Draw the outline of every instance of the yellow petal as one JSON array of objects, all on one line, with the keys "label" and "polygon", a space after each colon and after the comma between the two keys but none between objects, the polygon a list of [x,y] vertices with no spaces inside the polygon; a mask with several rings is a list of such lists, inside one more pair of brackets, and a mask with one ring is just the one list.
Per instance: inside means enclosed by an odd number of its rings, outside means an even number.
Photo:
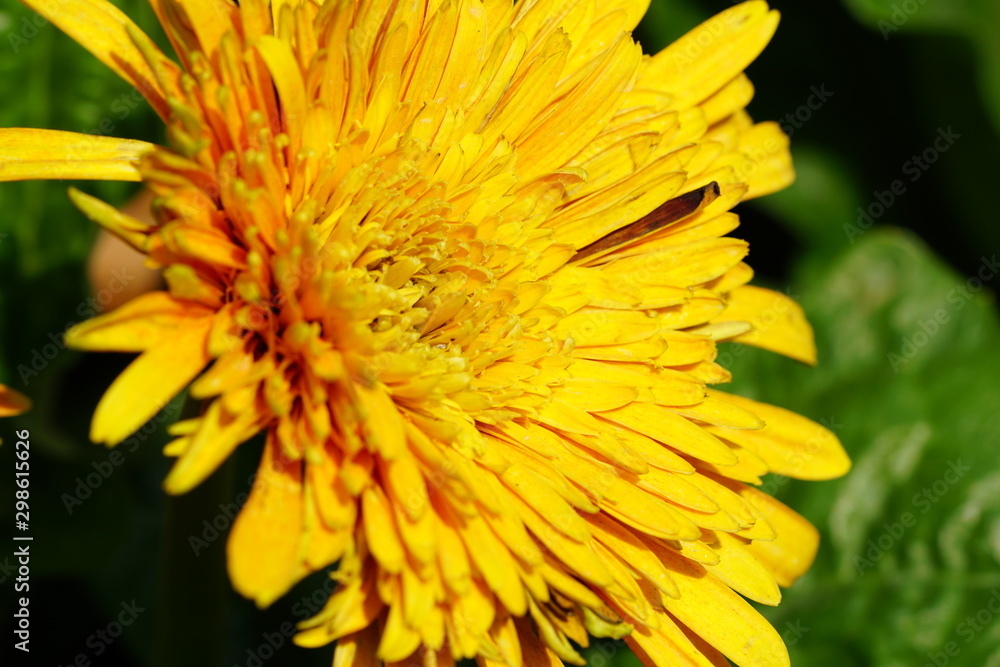
[{"label": "yellow petal", "polygon": [[340,475],[342,455],[329,445],[310,458],[307,468],[308,484],[314,494],[322,520],[332,531],[354,525],[358,511],[358,500],[349,493],[343,480]]},{"label": "yellow petal", "polygon": [[812,330],[801,307],[786,295],[770,290],[752,286],[744,286],[734,289],[728,296],[727,310],[715,321],[744,321],[752,324],[753,330],[735,337],[732,341],[752,345],[785,355],[808,364],[816,364],[816,351]]},{"label": "yellow petal", "polygon": [[768,605],[777,605],[781,599],[781,594],[774,576],[750,551],[746,542],[727,533],[719,531],[715,533],[717,543],[712,545],[720,557],[719,564],[709,567],[709,572],[731,588],[749,599]]},{"label": "yellow petal", "polygon": [[370,487],[364,490],[362,497],[363,526],[368,543],[373,555],[380,565],[390,572],[399,573],[405,561],[405,553],[389,503],[381,489],[377,487]]},{"label": "yellow petal", "polygon": [[761,484],[761,477],[769,472],[769,468],[760,457],[746,449],[734,443],[730,443],[730,449],[739,457],[739,462],[733,465],[719,467],[704,463],[699,463],[698,468],[718,476],[738,481],[757,485]]},{"label": "yellow petal", "polygon": [[744,241],[727,237],[710,239],[673,248],[661,248],[642,255],[623,258],[610,263],[601,269],[615,279],[629,283],[687,287],[710,282],[740,263],[748,251],[748,244]]},{"label": "yellow petal", "polygon": [[[520,667],[524,664],[522,650],[514,618],[507,615],[506,619],[496,618],[491,635],[497,644],[506,665],[510,667]],[[496,667],[503,667],[497,663]]]},{"label": "yellow petal", "polygon": [[315,571],[333,564],[343,555],[353,537],[353,528],[330,529],[322,519],[314,490],[310,488],[313,483],[311,477],[307,477],[305,493],[303,498],[304,514],[303,534],[300,549],[300,557],[304,563],[304,570]]},{"label": "yellow petal", "polygon": [[435,532],[439,546],[437,551],[439,566],[443,580],[454,593],[461,595],[469,589],[471,581],[471,565],[465,545],[458,532],[457,528],[453,527],[443,515],[435,523]]},{"label": "yellow petal", "polygon": [[776,537],[769,541],[754,541],[747,548],[773,575],[780,586],[786,587],[790,586],[809,569],[814,559],[819,545],[819,532],[806,519],[770,496],[756,489],[744,486],[739,493],[775,527]]},{"label": "yellow petal", "polygon": [[650,393],[640,392],[641,401],[654,401],[661,405],[689,405],[700,402],[705,398],[704,385],[691,376],[667,369],[654,369],[645,365],[632,365],[612,364],[583,359],[577,359],[569,369],[574,380],[612,383],[625,386],[650,389]]},{"label": "yellow petal", "polygon": [[74,188],[69,189],[70,200],[92,221],[114,234],[137,250],[143,251],[147,233],[151,230],[152,225],[139,220],[120,211],[116,208],[100,200],[90,196]]},{"label": "yellow petal", "polygon": [[17,415],[31,409],[31,401],[24,395],[4,385],[0,384],[0,417],[9,417]]},{"label": "yellow petal", "polygon": [[24,4],[46,18],[94,55],[126,81],[136,88],[152,105],[163,118],[169,117],[165,94],[152,70],[140,50],[133,41],[133,35],[139,35],[145,48],[155,48],[152,43],[124,13],[107,0],[23,0]]},{"label": "yellow petal", "polygon": [[623,93],[631,86],[642,57],[641,48],[625,33],[604,55],[583,80],[570,92],[523,137],[519,139],[518,166],[526,178],[556,169],[581,150],[600,130],[621,105]]},{"label": "yellow petal", "polygon": [[787,667],[789,663],[787,650],[779,634],[753,607],[725,584],[708,574],[704,568],[668,550],[661,550],[659,554],[669,569],[680,590],[679,598],[663,598],[664,607],[674,616],[740,667]]},{"label": "yellow petal", "polygon": [[725,304],[722,298],[709,290],[697,289],[687,303],[682,305],[664,309],[660,319],[665,326],[671,329],[683,329],[697,326],[711,321],[725,310]]},{"label": "yellow petal", "polygon": [[768,10],[766,2],[755,0],[742,3],[711,18],[653,57],[643,75],[640,85],[666,90],[676,96],[671,102],[677,106],[695,105],[714,94],[743,71],[760,53],[773,35],[778,23],[778,12]]},{"label": "yellow petal", "polygon": [[724,465],[736,463],[738,459],[728,447],[701,427],[665,408],[657,405],[633,403],[622,408],[602,413],[602,417],[638,432],[671,447],[676,450],[713,464]]},{"label": "yellow petal", "polygon": [[638,391],[632,387],[602,382],[570,381],[565,382],[553,391],[553,399],[565,402],[578,408],[591,412],[597,412],[615,409],[631,403],[638,395]]},{"label": "yellow petal", "polygon": [[137,181],[141,180],[138,166],[141,156],[155,149],[155,145],[142,141],[51,130],[16,128],[0,128],[0,182],[33,179],[75,179]]},{"label": "yellow petal", "polygon": [[606,475],[596,479],[593,483],[602,495],[601,510],[625,524],[631,526],[646,534],[667,539],[693,539],[701,533],[695,524],[688,518],[692,513],[681,507],[665,502],[659,497],[642,489],[635,485],[614,475]]},{"label": "yellow petal", "polygon": [[538,667],[564,667],[562,660],[542,642],[533,629],[527,619],[518,619],[515,623],[517,627],[523,659],[525,666]]},{"label": "yellow petal", "polygon": [[655,628],[641,623],[625,638],[626,644],[632,649],[643,665],[654,667],[727,667],[729,663],[712,662],[690,640],[667,614],[663,613],[657,616]]},{"label": "yellow petal", "polygon": [[368,626],[362,631],[345,636],[337,641],[334,654],[333,667],[380,667],[381,662],[377,657],[376,653],[378,642],[378,634],[376,626]]},{"label": "yellow petal", "polygon": [[[625,428],[601,419],[602,423],[606,423],[612,435],[622,443],[626,449],[650,466],[665,470],[683,473],[693,472],[695,468],[686,460],[664,445],[629,428]],[[649,472],[643,472],[645,476]]]},{"label": "yellow petal", "polygon": [[699,512],[714,513],[721,509],[719,504],[708,494],[686,480],[694,478],[695,475],[674,474],[670,472],[653,467],[646,474],[639,476],[637,483],[639,487],[655,494],[671,502]]},{"label": "yellow petal", "polygon": [[656,361],[665,366],[678,366],[714,360],[716,352],[716,346],[713,340],[705,336],[678,331],[664,333],[663,338],[666,344],[666,350],[657,357]]},{"label": "yellow petal", "polygon": [[475,655],[479,652],[481,645],[481,638],[479,633],[484,632],[491,627],[498,612],[495,599],[484,582],[477,579],[467,593],[460,598],[458,603],[453,606],[450,621],[452,625],[450,633],[458,638],[458,643],[464,650],[463,656],[470,657]]},{"label": "yellow petal", "polygon": [[558,324],[555,330],[556,335],[572,338],[578,347],[582,347],[626,344],[646,340],[659,331],[661,327],[657,319],[640,312],[596,309],[588,308],[563,318]]},{"label": "yellow petal", "polygon": [[662,563],[631,530],[602,513],[586,517],[594,530],[595,538],[606,546],[609,550],[642,575],[666,596],[675,597],[680,594],[675,582]]},{"label": "yellow petal", "polygon": [[196,51],[210,57],[214,55],[224,34],[233,30],[238,17],[238,6],[223,0],[149,0],[168,33],[179,56],[189,63],[189,54]]},{"label": "yellow petal", "polygon": [[188,327],[178,331],[171,341],[163,343],[144,352],[112,383],[95,410],[90,434],[92,441],[113,445],[119,443],[156,414],[200,372],[210,361],[206,348],[210,319],[192,321]]},{"label": "yellow petal", "polygon": [[745,108],[753,98],[754,88],[748,77],[744,74],[740,74],[701,105],[705,113],[707,124],[712,125]]},{"label": "yellow petal", "polygon": [[388,489],[393,506],[401,539],[412,559],[418,563],[430,566],[435,561],[437,545],[434,532],[434,515],[428,511],[424,511],[419,517],[414,518],[409,514],[406,506],[422,502],[416,499],[406,500],[407,496],[400,496],[395,489]]},{"label": "yellow petal", "polygon": [[813,480],[831,479],[844,475],[850,468],[851,462],[838,439],[830,430],[806,418],[779,407],[769,405],[738,396],[710,391],[710,395],[715,395],[762,418],[767,426],[758,430],[739,430],[710,426],[706,428],[720,437],[734,442],[746,448],[763,459],[772,472],[800,479]]},{"label": "yellow petal", "polygon": [[715,393],[696,405],[673,407],[673,411],[683,416],[709,424],[737,429],[761,429],[765,422],[756,415],[731,403],[718,398],[719,394]]},{"label": "yellow petal", "polygon": [[138,352],[172,341],[179,331],[205,319],[212,312],[200,306],[175,299],[166,292],[151,292],[136,298],[110,313],[87,321],[70,328],[65,335],[65,341],[68,346],[80,349],[99,351]]},{"label": "yellow petal", "polygon": [[413,653],[420,646],[420,635],[417,630],[407,624],[403,616],[403,604],[399,604],[402,596],[397,579],[391,586],[396,589],[391,596],[395,603],[389,606],[386,622],[383,627],[377,652],[377,656],[386,662],[400,661]]},{"label": "yellow petal", "polygon": [[527,609],[527,601],[524,588],[518,578],[512,555],[493,531],[487,522],[477,514],[466,519],[461,533],[472,561],[481,573],[483,578],[502,604],[514,615],[523,615]]},{"label": "yellow petal", "polygon": [[753,510],[739,495],[736,491],[706,475],[696,473],[684,478],[689,483],[698,488],[715,501],[721,509],[736,519],[741,527],[750,527],[756,522],[756,515]]},{"label": "yellow petal", "polygon": [[549,525],[539,513],[515,496],[511,501],[527,527],[547,548],[557,558],[569,569],[581,578],[598,587],[610,585],[614,579],[587,543],[578,542],[567,537]]},{"label": "yellow petal", "polygon": [[300,575],[298,553],[303,524],[301,462],[287,462],[281,455],[275,438],[269,438],[250,495],[236,519],[227,543],[227,555],[229,575],[235,589],[243,595],[253,600],[261,607],[267,606],[290,588]]},{"label": "yellow petal", "polygon": [[[225,405],[225,400],[214,400],[201,418],[197,431],[191,436],[189,444],[164,481],[164,487],[167,492],[177,494],[189,491],[210,475],[235,449],[239,445],[254,435],[259,429],[259,418],[256,411],[247,409],[233,413]],[[249,387],[246,391],[252,395],[256,394],[256,387]]]},{"label": "yellow petal", "polygon": [[795,175],[789,150],[789,139],[778,124],[774,122],[765,122],[757,124],[741,133],[739,141],[739,149],[743,157],[742,161],[733,164],[737,172],[745,177],[748,188],[746,198],[751,199],[779,191],[794,182]]},{"label": "yellow petal", "polygon": [[385,459],[389,460],[397,458],[407,445],[402,418],[397,407],[387,392],[378,387],[371,389],[360,386],[357,389],[358,407],[362,412],[363,426],[369,445]]},{"label": "yellow petal", "polygon": [[599,608],[604,604],[594,591],[578,579],[567,573],[565,567],[550,555],[546,555],[546,562],[538,568],[544,579],[551,588],[561,593],[570,599],[584,606]]},{"label": "yellow petal", "polygon": [[362,559],[353,547],[344,554],[337,577],[341,584],[328,599],[322,610],[317,615],[299,623],[300,633],[293,638],[297,645],[305,647],[318,647],[328,644],[332,641],[363,630],[372,624],[384,607],[380,594],[376,589],[377,565],[372,559]]},{"label": "yellow petal", "polygon": [[302,142],[301,131],[308,113],[306,92],[301,70],[293,52],[290,43],[273,36],[266,35],[256,41],[255,46],[269,69],[279,96],[283,128],[290,136],[292,155],[296,154]]},{"label": "yellow petal", "polygon": [[573,539],[583,543],[591,537],[586,523],[576,512],[550,485],[545,478],[524,466],[515,463],[500,476],[505,485],[517,494],[520,498],[533,507],[542,511],[547,521],[558,530]]},{"label": "yellow petal", "polygon": [[667,344],[660,335],[651,339],[638,342],[618,345],[608,345],[589,347],[579,347],[574,350],[574,356],[582,359],[602,361],[637,362],[650,361],[657,358],[667,350]]}]

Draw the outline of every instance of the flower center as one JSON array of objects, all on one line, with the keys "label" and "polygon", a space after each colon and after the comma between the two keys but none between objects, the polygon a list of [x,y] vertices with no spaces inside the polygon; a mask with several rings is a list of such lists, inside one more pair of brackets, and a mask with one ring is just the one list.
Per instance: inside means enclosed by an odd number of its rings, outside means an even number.
[{"label": "flower center", "polygon": [[[279,418],[304,408],[299,403],[319,405],[342,393],[348,405],[355,387],[383,387],[398,408],[433,421],[454,420],[457,412],[466,423],[495,423],[528,413],[548,400],[548,385],[559,380],[558,374],[536,380],[541,371],[528,365],[550,355],[556,372],[570,363],[559,355],[564,345],[548,333],[564,312],[536,305],[551,288],[539,276],[540,256],[553,255],[553,269],[571,253],[570,247],[553,246],[546,231],[528,229],[532,242],[517,246],[497,240],[524,231],[510,229],[501,213],[476,226],[463,221],[462,208],[476,203],[477,193],[454,194],[420,168],[428,150],[414,139],[388,155],[369,157],[347,171],[322,202],[305,194],[292,212],[288,196],[282,201],[240,169],[234,151],[221,155],[217,173],[191,165],[171,151],[160,151],[148,158],[143,171],[159,197],[155,204],[159,226],[153,236],[151,257],[168,266],[167,279],[174,297],[191,298],[195,283],[229,318],[214,357],[239,347],[272,372],[270,402],[273,413]],[[481,439],[474,428],[468,431],[468,446],[479,450]],[[483,373],[504,360],[510,373]]]}]

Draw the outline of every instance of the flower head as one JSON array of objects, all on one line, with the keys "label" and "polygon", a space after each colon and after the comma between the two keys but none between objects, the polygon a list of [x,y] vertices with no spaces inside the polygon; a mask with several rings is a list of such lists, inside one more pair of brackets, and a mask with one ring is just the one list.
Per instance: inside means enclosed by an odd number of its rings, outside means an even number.
[{"label": "flower head", "polygon": [[71,197],[87,215],[162,266],[168,287],[73,329],[67,340],[81,349],[141,352],[109,389],[95,412],[91,437],[113,446],[185,388],[205,405],[201,416],[176,424],[167,453],[178,458],[164,485],[171,493],[192,489],[251,435],[268,434],[255,486],[229,538],[229,569],[236,589],[265,606],[308,573],[337,563],[338,589],[296,640],[311,647],[337,641],[335,665],[394,663],[419,654],[429,666],[475,656],[483,665],[583,664],[577,649],[590,635],[624,637],[648,664],[717,664],[721,653],[741,665],[785,665],[788,656],[779,637],[741,596],[771,605],[812,560],[818,536],[805,520],[753,487],[767,471],[815,480],[843,474],[849,463],[832,433],[787,411],[706,388],[730,377],[715,361],[717,340],[738,340],[813,362],[812,334],[797,306],[783,295],[750,286],[746,242],[724,236],[738,225],[730,209],[741,200],[782,188],[792,179],[786,139],[774,123],[754,124],[743,110],[753,91],[742,71],[771,38],[778,16],[758,0],[733,7],[656,56],[646,57],[629,35],[648,4],[641,1],[512,0],[156,0],[152,3],[182,62],[174,64],[106,0],[27,0],[143,92],[167,123],[169,146],[24,129],[0,132],[0,179],[81,177],[142,180],[153,191],[155,223],[143,223],[75,190]]}]

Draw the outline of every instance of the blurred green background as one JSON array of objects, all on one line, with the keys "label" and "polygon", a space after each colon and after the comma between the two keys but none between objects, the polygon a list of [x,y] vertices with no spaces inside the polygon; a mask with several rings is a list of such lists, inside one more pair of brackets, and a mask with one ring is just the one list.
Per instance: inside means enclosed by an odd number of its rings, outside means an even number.
[{"label": "blurred green background", "polygon": [[[748,347],[726,345],[719,358],[735,375],[734,390],[804,413],[834,429],[855,461],[853,473],[838,481],[807,484],[772,476],[764,487],[809,517],[823,532],[821,551],[814,568],[767,614],[789,644],[794,664],[895,667],[1000,666],[1000,496],[1000,358],[996,296],[1000,223],[994,202],[1000,150],[1000,3],[996,0],[849,0],[809,3],[774,0],[784,19],[771,46],[749,71],[759,93],[749,109],[756,119],[778,119],[791,135],[799,181],[786,192],[740,207],[758,281],[799,298],[816,329],[821,365],[812,369]],[[117,457],[87,442],[88,419],[103,389],[128,360],[114,355],[82,355],[60,349],[58,339],[66,326],[90,315],[83,264],[95,231],[65,198],[67,182],[0,185],[0,380],[31,395],[37,407],[30,415],[3,423],[2,469],[13,470],[13,430],[29,428],[32,442],[32,610],[34,622],[32,665],[90,664],[139,666],[177,664],[171,656],[188,653],[192,664],[248,666],[278,643],[272,664],[329,665],[330,650],[296,650],[281,634],[282,623],[300,620],[323,602],[323,576],[309,579],[265,613],[219,586],[227,521],[220,508],[215,538],[182,501],[167,503],[158,487],[167,469],[162,423],[155,422]],[[130,105],[131,89],[51,25],[36,26],[16,0],[0,0],[0,126],[43,127],[160,140],[163,128],[147,107]],[[731,3],[720,0],[655,0],[637,35],[647,51],[655,51]],[[215,508],[246,488],[255,457],[251,447],[189,503]],[[593,667],[638,665],[622,646],[603,644],[588,653]],[[83,183],[79,187],[117,204],[134,192],[133,185]],[[0,566],[5,618],[11,611],[12,549],[1,551]],[[117,1],[142,27],[156,34],[155,21],[144,1]],[[158,587],[160,575],[178,566],[165,553],[193,563],[178,585]],[[164,539],[164,525],[183,537],[186,524],[205,546]],[[186,628],[164,622],[171,605],[188,610]],[[3,525],[12,525],[12,502],[0,503]],[[11,498],[10,473],[2,474],[0,497]]]}]

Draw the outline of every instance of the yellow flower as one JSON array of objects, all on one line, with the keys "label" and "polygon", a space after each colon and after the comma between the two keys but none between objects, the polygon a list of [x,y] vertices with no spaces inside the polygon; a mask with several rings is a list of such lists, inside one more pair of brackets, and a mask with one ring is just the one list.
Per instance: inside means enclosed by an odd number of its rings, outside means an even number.
[{"label": "yellow flower", "polygon": [[15,390],[11,389],[4,385],[0,384],[0,417],[8,417],[15,416],[24,412],[31,408],[31,403],[29,399]]},{"label": "yellow flower", "polygon": [[649,2],[589,0],[171,0],[151,1],[182,62],[176,65],[107,0],[26,0],[140,90],[167,123],[169,146],[40,130],[0,131],[0,179],[67,178],[143,180],[154,194],[155,224],[140,222],[76,190],[70,196],[87,215],[162,266],[168,287],[73,329],[67,340],[81,349],[141,352],[109,389],[95,412],[91,437],[110,446],[122,440],[185,387],[206,405],[200,417],[176,424],[166,453],[179,458],[164,484],[170,493],[194,487],[250,436],[267,432],[265,454],[252,492],[228,539],[229,573],[237,590],[266,606],[308,573],[337,563],[338,589],[296,640],[307,647],[336,641],[335,666],[395,663],[417,655],[428,666],[476,656],[481,665],[578,665],[589,635],[621,637],[650,665],[786,664],[788,656],[779,636],[743,598],[773,605],[814,558],[818,533],[796,513],[754,488],[766,472],[819,480],[844,474],[850,464],[832,433],[788,411],[706,388],[730,377],[714,360],[718,340],[742,341],[813,363],[812,334],[798,306],[780,294],[748,286],[747,243],[723,236],[736,228],[735,203],[785,187],[793,178],[786,139],[775,123],[754,124],[743,109],[754,92],[743,72],[775,31],[778,16],[759,0],[737,5],[651,58],[629,36]]}]

